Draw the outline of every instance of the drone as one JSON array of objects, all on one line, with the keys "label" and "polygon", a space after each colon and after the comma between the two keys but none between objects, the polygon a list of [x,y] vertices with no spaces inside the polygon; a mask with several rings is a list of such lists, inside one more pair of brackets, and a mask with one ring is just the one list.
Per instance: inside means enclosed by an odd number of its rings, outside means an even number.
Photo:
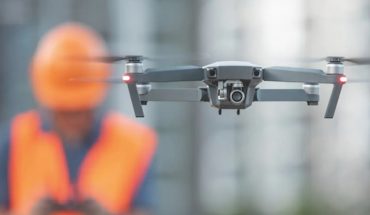
[{"label": "drone", "polygon": [[[111,79],[106,81],[127,84],[134,112],[136,117],[144,117],[143,105],[147,105],[151,101],[197,102],[209,102],[211,106],[217,109],[220,116],[224,109],[235,110],[239,116],[241,110],[246,109],[251,106],[253,102],[260,102],[264,101],[277,102],[287,101],[288,102],[305,102],[310,106],[319,104],[320,97],[319,92],[320,84],[330,84],[333,86],[324,117],[329,119],[334,117],[335,112],[340,94],[343,86],[348,80],[344,73],[344,62],[348,62],[361,65],[370,64],[370,59],[364,58],[347,58],[334,56],[318,59],[326,61],[326,72],[320,69],[285,67],[261,67],[248,62],[238,61],[223,61],[212,63],[203,67],[197,66],[179,66],[167,68],[150,68],[144,69],[143,61],[148,58],[138,55],[130,55],[126,56],[109,56],[96,58],[97,61],[108,63],[112,63],[120,61],[125,61],[125,73],[118,79]],[[259,88],[259,84],[264,81],[271,82],[289,82],[302,83],[302,89],[265,89]],[[152,83],[164,83],[167,82],[203,82],[202,86],[195,88],[169,88],[165,89],[152,87]]]}]

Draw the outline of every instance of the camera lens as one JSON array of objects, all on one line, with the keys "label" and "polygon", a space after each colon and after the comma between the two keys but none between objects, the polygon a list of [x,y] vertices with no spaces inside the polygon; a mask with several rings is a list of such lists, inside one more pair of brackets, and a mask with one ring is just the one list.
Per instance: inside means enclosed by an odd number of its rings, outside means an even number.
[{"label": "camera lens", "polygon": [[230,99],[233,103],[238,104],[242,102],[243,102],[243,101],[245,97],[245,95],[243,91],[239,90],[233,90],[230,94]]},{"label": "camera lens", "polygon": [[232,96],[232,100],[235,102],[239,102],[243,99],[243,95],[239,92],[235,92],[230,96]]}]

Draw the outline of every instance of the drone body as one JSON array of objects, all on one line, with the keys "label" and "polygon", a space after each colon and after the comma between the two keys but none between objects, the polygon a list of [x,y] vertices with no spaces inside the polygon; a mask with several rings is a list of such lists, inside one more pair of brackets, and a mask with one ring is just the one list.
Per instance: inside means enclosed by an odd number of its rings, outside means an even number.
[{"label": "drone body", "polygon": [[[239,115],[241,109],[245,109],[252,105],[253,102],[260,101],[278,101],[307,102],[308,105],[318,105],[319,99],[319,84],[332,84],[333,88],[329,102],[325,114],[325,118],[333,118],[342,86],[346,83],[347,79],[344,75],[344,67],[342,62],[342,58],[336,57],[327,58],[327,69],[326,73],[319,69],[296,68],[286,67],[271,67],[265,68],[246,62],[232,61],[216,62],[203,67],[193,66],[183,66],[164,69],[144,69],[143,64],[143,57],[139,56],[127,56],[122,60],[126,60],[125,68],[125,72],[121,80],[127,84],[135,113],[136,117],[144,117],[142,105],[146,105],[149,101],[186,101],[209,102],[214,107],[218,109],[221,115],[223,109],[235,109]],[[159,82],[179,82],[182,81],[200,81],[205,84],[197,88],[176,89],[153,89],[150,83]],[[296,82],[304,84],[302,89],[261,89],[257,86],[263,81],[286,82]]]}]

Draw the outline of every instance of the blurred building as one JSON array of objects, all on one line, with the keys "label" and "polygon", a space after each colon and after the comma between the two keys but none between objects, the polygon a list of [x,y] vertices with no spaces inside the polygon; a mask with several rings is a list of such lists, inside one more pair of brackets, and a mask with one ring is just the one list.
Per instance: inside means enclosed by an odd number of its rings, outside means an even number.
[{"label": "blurred building", "polygon": [[[160,136],[160,146],[156,161],[156,171],[158,214],[313,214],[369,214],[370,181],[369,168],[370,90],[367,84],[345,85],[334,120],[327,120],[323,118],[331,86],[321,86],[321,101],[319,107],[308,107],[303,103],[255,103],[238,117],[233,111],[227,111],[221,116],[207,104],[151,103],[145,108],[146,118],[142,120],[156,127]],[[294,60],[304,57],[319,57],[329,55],[370,56],[370,2],[365,0],[324,1],[312,0],[188,0],[113,0],[109,1],[89,0],[0,0],[0,119],[3,124],[13,115],[35,105],[29,89],[28,76],[28,65],[38,39],[50,27],[61,22],[75,20],[91,25],[101,33],[109,44],[111,51],[117,54],[139,53],[151,56],[172,56],[169,61],[148,62],[147,66],[155,66],[183,64],[207,64],[217,60],[243,60],[266,66],[275,65],[307,66],[324,68],[324,64],[303,64]],[[114,86],[109,97],[108,105],[133,116],[126,88],[122,86]],[[347,67],[349,77],[369,77],[367,71],[370,67]],[[296,84],[269,84],[263,87],[301,87]],[[122,70],[122,65],[118,64],[114,67],[118,76]]]}]

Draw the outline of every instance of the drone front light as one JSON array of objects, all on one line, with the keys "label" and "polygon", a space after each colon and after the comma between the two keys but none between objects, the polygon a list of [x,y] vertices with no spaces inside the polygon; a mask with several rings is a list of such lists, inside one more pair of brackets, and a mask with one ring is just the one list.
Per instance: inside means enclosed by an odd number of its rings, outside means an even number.
[{"label": "drone front light", "polygon": [[348,80],[349,79],[345,76],[340,76],[338,80],[340,84],[345,84]]},{"label": "drone front light", "polygon": [[129,83],[131,80],[131,76],[127,74],[126,74],[122,76],[122,80],[126,83]]}]

